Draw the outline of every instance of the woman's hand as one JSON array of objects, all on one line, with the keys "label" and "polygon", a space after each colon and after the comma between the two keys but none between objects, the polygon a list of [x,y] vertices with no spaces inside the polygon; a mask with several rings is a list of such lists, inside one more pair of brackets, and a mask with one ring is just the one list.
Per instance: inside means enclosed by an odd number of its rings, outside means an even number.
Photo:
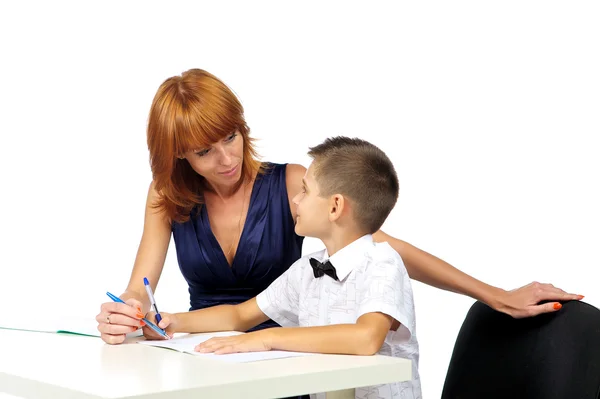
[{"label": "woman's hand", "polygon": [[[171,339],[176,331],[177,325],[177,316],[174,314],[160,312],[161,317],[161,321],[157,325],[164,330]],[[145,325],[142,329],[144,335],[146,339],[151,340],[160,340],[165,338],[157,333],[151,328]],[[156,324],[155,312],[150,312],[146,314],[146,319]]]},{"label": "woman's hand", "polygon": [[[507,314],[515,318],[521,318],[530,317],[545,313],[558,311],[562,306],[558,301],[580,300],[584,297],[582,295],[570,294],[550,284],[544,284],[537,282],[533,282],[527,285],[511,291],[504,291],[497,297],[493,307],[496,310]],[[548,303],[538,304],[543,301]]]},{"label": "woman's hand", "polygon": [[146,324],[141,320],[144,316],[141,310],[142,303],[136,299],[130,298],[125,301],[126,304],[115,302],[102,303],[100,313],[95,317],[98,324],[97,328],[101,335],[102,340],[109,344],[120,344],[125,340],[126,334],[131,333]]}]

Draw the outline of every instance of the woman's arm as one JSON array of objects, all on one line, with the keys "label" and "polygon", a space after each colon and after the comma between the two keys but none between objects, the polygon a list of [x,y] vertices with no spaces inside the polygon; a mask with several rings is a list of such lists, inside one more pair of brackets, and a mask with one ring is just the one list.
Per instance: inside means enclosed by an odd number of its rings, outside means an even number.
[{"label": "woman's arm", "polygon": [[561,305],[552,302],[539,305],[539,301],[555,301],[578,300],[582,299],[582,295],[569,294],[550,284],[543,284],[535,282],[515,290],[507,291],[484,283],[459,270],[446,262],[408,243],[390,236],[380,230],[373,235],[375,242],[388,242],[400,255],[407,269],[409,276],[413,279],[438,288],[469,296],[486,304],[494,309],[518,318],[533,316],[543,313],[559,310]]},{"label": "woman's arm", "polygon": [[125,291],[120,297],[126,304],[111,302],[106,302],[101,305],[100,313],[96,316],[101,337],[106,342],[110,344],[118,344],[123,342],[127,333],[134,331],[142,325],[141,319],[150,308],[149,299],[144,289],[143,278],[148,277],[154,291],[164,265],[171,234],[170,222],[153,207],[158,195],[151,183],[148,193],[146,207],[143,233],[128,286]]},{"label": "woman's arm", "polygon": [[144,276],[148,279],[154,292],[163,269],[171,236],[171,229],[170,222],[163,213],[159,213],[154,206],[158,199],[158,194],[154,188],[154,183],[152,183],[149,188],[146,205],[144,223],[143,233],[134,264],[129,283],[124,293],[120,297],[124,300],[133,298],[143,303],[143,313],[149,311],[150,306],[143,282]]}]

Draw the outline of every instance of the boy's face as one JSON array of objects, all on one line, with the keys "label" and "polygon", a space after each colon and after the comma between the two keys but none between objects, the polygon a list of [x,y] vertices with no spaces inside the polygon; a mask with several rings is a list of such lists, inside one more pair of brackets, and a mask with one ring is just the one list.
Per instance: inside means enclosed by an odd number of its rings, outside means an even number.
[{"label": "boy's face", "polygon": [[298,235],[318,238],[322,238],[327,235],[330,226],[329,219],[329,200],[319,196],[319,188],[313,174],[314,168],[314,162],[312,162],[303,178],[303,186],[302,191],[293,198],[293,202],[297,205],[297,215],[295,227],[295,231]]}]

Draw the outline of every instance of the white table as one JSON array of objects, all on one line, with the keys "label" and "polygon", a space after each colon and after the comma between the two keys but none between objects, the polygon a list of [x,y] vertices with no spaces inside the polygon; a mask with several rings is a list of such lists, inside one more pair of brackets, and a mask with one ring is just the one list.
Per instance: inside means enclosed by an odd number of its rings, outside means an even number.
[{"label": "white table", "polygon": [[379,356],[317,355],[238,364],[229,364],[221,361],[202,358],[166,349],[137,344],[132,340],[127,344],[113,346],[105,344],[99,338],[60,334],[5,330],[0,330],[0,391],[20,397],[41,399],[70,398],[94,399],[103,398],[157,399],[171,398],[184,399],[212,398],[227,399],[276,398],[316,392],[329,392],[328,397],[345,398],[357,387],[407,380],[411,378],[411,360]]}]

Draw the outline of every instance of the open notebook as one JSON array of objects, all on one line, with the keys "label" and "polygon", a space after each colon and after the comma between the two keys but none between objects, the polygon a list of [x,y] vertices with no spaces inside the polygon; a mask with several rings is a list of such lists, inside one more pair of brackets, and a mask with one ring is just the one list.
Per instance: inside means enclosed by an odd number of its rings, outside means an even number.
[{"label": "open notebook", "polygon": [[195,346],[213,337],[217,337],[230,336],[244,334],[240,332],[228,331],[226,332],[205,333],[197,334],[186,334],[181,336],[177,336],[169,340],[155,340],[157,341],[143,340],[137,342],[140,344],[165,348],[193,355],[231,363],[242,363],[291,357],[314,355],[311,353],[284,351],[270,351],[258,352],[238,353],[217,355],[210,353],[200,353],[194,351]]},{"label": "open notebook", "polygon": [[[97,328],[98,324],[94,318],[60,317],[55,319],[43,318],[28,318],[12,315],[14,316],[8,316],[1,321],[0,329],[5,329],[31,331],[39,332],[72,334],[99,337],[101,336]],[[140,329],[127,335],[129,337],[134,337],[143,335]]]}]

